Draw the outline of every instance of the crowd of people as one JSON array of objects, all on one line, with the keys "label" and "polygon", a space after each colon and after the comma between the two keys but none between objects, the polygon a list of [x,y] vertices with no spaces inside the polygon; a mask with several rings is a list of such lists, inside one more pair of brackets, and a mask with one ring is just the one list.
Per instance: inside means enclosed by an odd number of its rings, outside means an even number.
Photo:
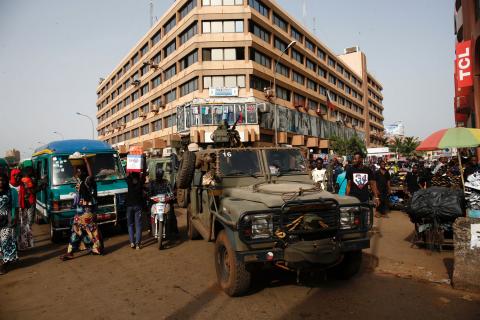
[{"label": "crowd of people", "polygon": [[[456,189],[462,188],[461,175],[461,169],[457,158],[441,157],[433,162],[415,158],[408,161],[398,162],[388,162],[386,158],[371,159],[367,162],[362,152],[356,152],[350,161],[334,158],[326,165],[324,159],[319,158],[310,163],[312,180],[319,185],[321,189],[341,195],[347,195],[356,197],[362,202],[373,202],[376,208],[376,217],[387,217],[390,204],[390,197],[393,193],[392,184],[401,185],[401,190],[406,200],[412,197],[416,191],[433,186],[438,186]],[[462,157],[463,174],[465,180],[473,173],[480,171],[480,167],[476,156]]]},{"label": "crowd of people", "polygon": [[[36,179],[33,168],[29,166],[22,169],[16,169],[0,172],[0,275],[5,274],[9,266],[19,258],[19,252],[26,250],[34,246],[34,240],[32,228],[35,218],[36,195],[44,185]],[[97,186],[88,157],[82,157],[80,162],[74,166],[75,193],[72,207],[75,211],[66,252],[59,258],[64,261],[73,259],[75,252],[86,250],[95,255],[102,255],[104,251],[103,241],[101,232],[96,222],[97,194]],[[165,179],[162,167],[156,167],[156,180],[150,181],[147,189],[145,174],[134,172],[130,173],[127,179],[128,191],[126,200],[127,226],[131,249],[141,249],[143,219],[142,213],[149,204],[149,197],[162,193],[173,193],[169,182]],[[178,229],[175,214],[172,214],[169,224],[173,234],[178,235]]]}]

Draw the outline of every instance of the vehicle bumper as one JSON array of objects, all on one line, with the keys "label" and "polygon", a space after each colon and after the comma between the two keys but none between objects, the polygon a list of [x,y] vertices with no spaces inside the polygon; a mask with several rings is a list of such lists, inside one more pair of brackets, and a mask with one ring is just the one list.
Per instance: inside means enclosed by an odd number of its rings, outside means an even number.
[{"label": "vehicle bumper", "polygon": [[354,251],[365,249],[370,247],[370,240],[367,238],[355,239],[339,242],[333,241],[333,239],[325,239],[313,241],[303,241],[287,245],[286,249],[277,248],[246,251],[236,252],[237,260],[244,263],[267,262],[276,262],[283,261],[292,264],[316,264],[325,265],[334,264],[341,258],[344,253]]}]

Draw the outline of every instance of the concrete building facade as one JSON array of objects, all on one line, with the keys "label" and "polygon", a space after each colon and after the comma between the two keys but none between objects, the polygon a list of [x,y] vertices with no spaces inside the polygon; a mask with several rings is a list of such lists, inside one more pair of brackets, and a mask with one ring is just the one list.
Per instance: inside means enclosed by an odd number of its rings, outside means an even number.
[{"label": "concrete building facade", "polygon": [[143,145],[144,149],[168,147],[182,136],[189,136],[192,142],[209,143],[211,134],[218,124],[225,120],[232,124],[236,121],[242,141],[248,145],[288,144],[321,149],[328,148],[328,140],[334,136],[348,137],[356,133],[363,137],[369,146],[374,146],[381,142],[384,129],[382,85],[368,70],[366,56],[356,47],[346,49],[343,55],[335,54],[274,1],[262,0],[181,0],[174,3],[164,15],[131,50],[110,75],[101,80],[97,89],[98,138],[122,149],[132,145]]}]

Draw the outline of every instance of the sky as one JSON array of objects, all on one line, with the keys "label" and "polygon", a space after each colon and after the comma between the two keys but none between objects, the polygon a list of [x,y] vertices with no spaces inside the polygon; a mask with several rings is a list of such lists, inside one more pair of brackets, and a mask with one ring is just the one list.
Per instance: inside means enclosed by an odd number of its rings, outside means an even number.
[{"label": "sky", "polygon": [[[100,77],[106,77],[150,28],[149,0],[0,0],[0,158],[8,149],[15,148],[22,152],[22,157],[27,157],[42,143],[64,138],[90,138],[92,130],[89,119],[75,115],[78,111],[91,117],[96,125],[96,88]],[[341,54],[345,48],[357,45],[367,55],[367,68],[383,85],[385,125],[402,120],[406,128],[406,134],[422,138],[439,129],[454,126],[453,113],[453,69],[454,65],[453,0],[276,0],[282,7],[315,33],[319,39],[337,54]],[[155,17],[160,18],[174,1],[170,0],[153,0]]]}]

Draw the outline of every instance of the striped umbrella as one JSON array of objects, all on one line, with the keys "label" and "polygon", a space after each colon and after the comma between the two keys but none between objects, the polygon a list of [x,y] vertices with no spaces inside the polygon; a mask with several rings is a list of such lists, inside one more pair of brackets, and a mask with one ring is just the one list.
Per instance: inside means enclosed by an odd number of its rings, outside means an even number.
[{"label": "striped umbrella", "polygon": [[430,151],[448,148],[465,148],[476,147],[480,146],[480,129],[466,128],[461,127],[457,128],[442,129],[432,134],[422,141],[416,149],[418,151]]}]

